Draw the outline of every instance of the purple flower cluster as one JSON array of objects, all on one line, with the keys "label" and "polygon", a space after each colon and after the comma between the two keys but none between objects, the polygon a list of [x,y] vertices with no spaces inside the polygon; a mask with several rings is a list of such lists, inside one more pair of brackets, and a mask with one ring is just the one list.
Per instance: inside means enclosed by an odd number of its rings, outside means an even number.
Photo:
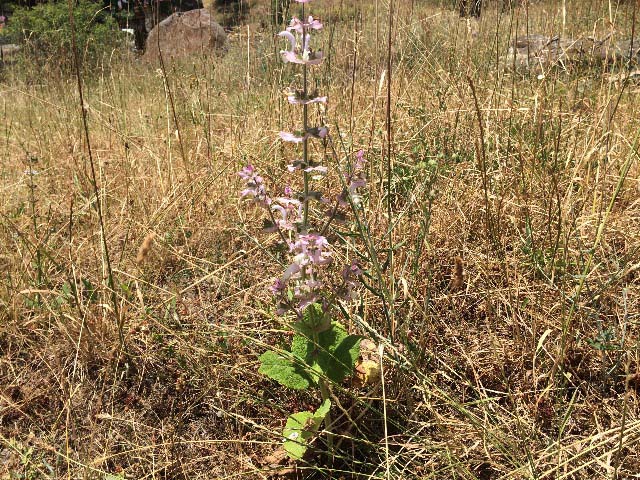
[{"label": "purple flower cluster", "polygon": [[302,91],[286,91],[288,102],[294,105],[306,105],[314,103],[327,103],[327,96],[321,96],[323,97],[318,96],[317,92],[310,94],[306,94]]},{"label": "purple flower cluster", "polygon": [[325,265],[331,262],[331,252],[329,248],[329,244],[325,237],[317,234],[302,234],[297,237],[297,240],[290,245],[290,250],[295,253],[293,262],[285,272],[282,279],[286,281],[298,275],[306,269],[306,274],[313,276],[315,272],[311,269],[315,266]]},{"label": "purple flower cluster", "polygon": [[296,226],[299,222],[302,215],[302,203],[298,200],[291,198],[292,193],[290,187],[286,187],[285,192],[286,196],[277,198],[271,207],[272,212],[279,215],[279,219],[274,216],[274,224],[269,231],[285,230],[292,231],[296,231]]},{"label": "purple flower cluster", "polygon": [[[278,285],[279,289],[271,288],[277,294],[283,294],[285,288],[289,285],[293,284],[293,298],[295,302],[295,309],[300,312],[309,305],[321,299],[323,283],[318,274],[318,267],[331,263],[332,257],[330,246],[326,238],[317,234],[299,234],[295,242],[290,243],[290,251],[294,254],[293,261],[283,274],[281,278],[276,280],[274,286]],[[281,307],[285,298],[280,298]]]},{"label": "purple flower cluster", "polygon": [[257,174],[253,165],[249,164],[241,170],[238,174],[246,183],[246,188],[241,191],[241,197],[251,199],[260,206],[268,207],[272,202],[267,193],[263,178]]},{"label": "purple flower cluster", "polygon": [[359,283],[359,279],[363,272],[358,262],[354,261],[349,265],[345,266],[342,272],[342,278],[343,282],[336,293],[338,297],[347,300],[356,300],[357,294],[355,290]]},{"label": "purple flower cluster", "polygon": [[[280,51],[281,57],[285,63],[290,63],[306,65],[318,65],[323,62],[324,57],[322,51],[313,51],[310,47],[311,34],[307,33],[302,34],[302,30],[298,35],[294,35],[290,30],[284,30],[277,35],[289,40],[289,49]],[[294,27],[288,27],[303,30],[305,24],[298,20],[299,24]],[[317,29],[322,28],[322,24],[318,22],[319,26]],[[299,30],[293,30],[297,33]]]},{"label": "purple flower cluster", "polygon": [[344,207],[348,205],[349,196],[353,202],[356,206],[361,203],[361,196],[357,193],[358,189],[366,186],[366,180],[364,168],[366,161],[364,158],[364,150],[359,150],[356,155],[356,160],[353,166],[347,174],[345,174],[345,182],[346,186],[343,191],[338,197],[338,202],[340,206]]},{"label": "purple flower cluster", "polygon": [[280,132],[279,136],[282,140],[295,143],[300,143],[304,141],[309,138],[315,138],[324,139],[328,133],[328,129],[325,127],[315,127],[307,129],[305,133],[299,132],[292,133],[284,132]]}]

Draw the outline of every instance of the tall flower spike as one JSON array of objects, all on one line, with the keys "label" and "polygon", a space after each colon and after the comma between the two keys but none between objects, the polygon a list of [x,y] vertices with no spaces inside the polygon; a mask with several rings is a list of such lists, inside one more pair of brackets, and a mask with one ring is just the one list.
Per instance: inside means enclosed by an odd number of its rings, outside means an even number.
[{"label": "tall flower spike", "polygon": [[[278,133],[283,141],[304,144],[303,158],[292,162],[288,167],[291,172],[302,170],[304,174],[304,191],[294,200],[287,194],[288,199],[274,198],[271,210],[274,214],[272,219],[282,230],[294,225],[294,231],[300,232],[290,244],[293,261],[278,280],[269,288],[279,299],[278,313],[283,313],[287,310],[293,310],[299,313],[310,304],[320,301],[325,297],[324,286],[319,270],[321,266],[330,263],[332,259],[329,244],[324,236],[313,233],[308,233],[311,229],[308,223],[308,205],[312,200],[327,203],[321,192],[309,190],[309,179],[315,179],[326,173],[327,168],[311,160],[308,153],[308,140],[312,138],[323,139],[329,134],[326,126],[309,127],[306,107],[304,113],[303,129],[299,131]],[[285,30],[277,34],[288,42],[287,49],[279,51],[285,63],[301,64],[305,67],[320,64],[323,59],[323,53],[311,49],[311,33],[323,28],[322,22],[310,15],[305,17],[303,5],[301,17],[294,17]],[[306,69],[302,88],[286,92],[289,103],[295,105],[325,104],[328,98],[308,90]],[[306,4],[312,0],[293,0],[299,4]],[[293,225],[293,218],[300,219],[299,223]]]}]

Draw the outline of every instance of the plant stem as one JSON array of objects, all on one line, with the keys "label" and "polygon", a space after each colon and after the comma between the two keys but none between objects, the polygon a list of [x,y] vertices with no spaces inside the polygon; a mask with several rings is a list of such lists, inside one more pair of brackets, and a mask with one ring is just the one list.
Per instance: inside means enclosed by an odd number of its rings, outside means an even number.
[{"label": "plant stem", "polygon": [[[328,451],[330,455],[333,455],[333,436],[330,430],[332,426],[332,418],[331,414],[330,409],[324,417],[325,429],[327,432],[327,441]],[[327,381],[322,378],[319,383],[323,403],[326,399],[330,399],[330,393]]]},{"label": "plant stem", "polygon": [[[327,442],[329,454],[332,455],[333,451],[333,437],[330,431],[332,420],[330,409],[325,416],[324,421],[325,425],[325,429],[327,432]],[[321,394],[322,402],[330,399],[330,392],[328,383],[326,379],[320,378],[318,382]],[[313,335],[313,340],[315,348],[320,348],[319,343],[319,337],[318,333],[314,332]]]},{"label": "plant stem", "polygon": [[390,335],[393,342],[395,335],[396,325],[394,312],[395,300],[394,255],[393,235],[391,181],[392,183],[392,120],[391,116],[392,80],[392,38],[394,7],[393,0],[389,0],[388,26],[387,49],[387,70],[386,126],[386,137],[387,145],[386,160],[387,188],[386,197],[387,202],[388,238],[388,260],[390,292],[389,305],[390,310],[389,315],[391,322],[391,328]]},{"label": "plant stem", "polygon": [[[43,278],[42,259],[40,245],[38,224],[36,208],[36,202],[34,177],[33,162],[36,158],[34,157],[27,156],[28,176],[28,186],[30,193],[30,201],[31,213],[36,250],[35,252],[36,256],[36,266],[37,278],[36,289],[42,288]],[[40,304],[40,294],[36,293],[35,298],[38,305]]]},{"label": "plant stem", "polygon": [[[303,171],[304,186],[303,203],[303,218],[302,227],[303,233],[307,233],[308,229],[308,212],[309,208],[308,204],[309,184],[309,172]],[[308,139],[306,134],[308,127],[308,105],[304,102],[303,109],[303,165],[308,167]],[[307,65],[303,64],[303,97],[306,101],[308,90],[308,72]],[[307,32],[304,26],[305,16],[305,4],[302,4],[301,18],[303,23],[302,41],[304,50],[305,41]]]}]

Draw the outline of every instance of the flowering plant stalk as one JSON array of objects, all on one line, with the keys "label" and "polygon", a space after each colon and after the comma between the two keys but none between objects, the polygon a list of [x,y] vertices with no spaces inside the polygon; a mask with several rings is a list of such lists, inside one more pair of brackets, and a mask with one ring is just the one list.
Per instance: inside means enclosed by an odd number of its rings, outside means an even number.
[{"label": "flowering plant stalk", "polygon": [[[301,7],[301,18],[294,17],[286,29],[278,34],[287,44],[287,48],[280,52],[283,62],[302,66],[302,85],[287,92],[288,102],[302,108],[302,130],[294,132],[279,132],[280,140],[302,146],[301,158],[292,161],[287,171],[302,173],[302,189],[298,192],[288,185],[281,196],[271,197],[263,179],[252,165],[246,166],[238,173],[245,185],[240,195],[266,210],[268,217],[266,231],[278,233],[282,241],[288,245],[292,260],[290,264],[271,286],[270,290],[277,300],[277,313],[292,319],[293,338],[289,351],[267,351],[261,355],[259,372],[289,388],[298,389],[318,388],[322,402],[316,411],[297,412],[288,417],[283,433],[285,449],[291,458],[300,459],[324,422],[325,431],[331,430],[331,385],[340,383],[353,372],[359,353],[361,336],[348,334],[347,330],[336,318],[339,302],[354,300],[362,269],[356,262],[345,267],[337,281],[331,281],[330,268],[334,261],[332,247],[325,235],[331,222],[339,217],[338,210],[342,207],[360,205],[359,190],[367,184],[364,175],[364,152],[359,151],[344,178],[344,190],[336,197],[321,228],[312,225],[310,216],[312,201],[322,207],[331,202],[320,192],[312,190],[312,186],[327,173],[327,167],[322,165],[322,159],[314,159],[309,147],[312,141],[325,141],[329,133],[327,126],[311,126],[309,111],[312,106],[326,104],[327,97],[308,90],[310,68],[321,64],[324,58],[323,52],[311,49],[312,34],[324,28],[322,22],[306,12],[306,4],[313,0],[295,0]],[[331,434],[327,441],[331,449]]]}]

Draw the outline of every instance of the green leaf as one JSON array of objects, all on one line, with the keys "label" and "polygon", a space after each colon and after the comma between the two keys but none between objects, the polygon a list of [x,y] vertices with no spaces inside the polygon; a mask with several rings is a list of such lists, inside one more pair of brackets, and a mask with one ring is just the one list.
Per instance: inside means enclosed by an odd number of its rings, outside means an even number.
[{"label": "green leaf", "polygon": [[348,335],[343,326],[336,322],[334,322],[333,328],[319,335],[319,343],[322,350],[318,358],[318,362],[323,371],[333,382],[340,383],[345,378],[353,373],[354,367],[359,355],[361,337],[357,335]]},{"label": "green leaf", "polygon": [[87,297],[88,302],[93,303],[97,301],[98,296],[98,292],[95,286],[88,280],[84,278],[81,280],[84,286]]},{"label": "green leaf", "polygon": [[284,449],[292,459],[300,461],[307,449],[309,440],[317,433],[326,415],[329,411],[331,404],[330,400],[326,399],[318,409],[314,413],[307,411],[300,412],[290,415],[287,420],[286,426],[283,430],[284,442]]},{"label": "green leaf", "polygon": [[314,371],[325,375],[334,382],[339,383],[352,373],[359,354],[359,348],[361,337],[357,335],[348,335],[345,328],[339,322],[332,322],[330,329],[317,334],[317,345],[314,341],[312,333],[300,330],[294,337],[292,345],[292,353]]},{"label": "green leaf", "polygon": [[287,420],[285,428],[283,430],[283,435],[285,439],[284,444],[284,449],[292,459],[297,460],[302,458],[308,447],[308,441],[314,433],[308,430],[309,423],[315,423],[313,419],[314,414],[308,411],[304,411],[290,415]]},{"label": "green leaf", "polygon": [[65,282],[62,286],[61,290],[65,296],[69,297],[73,296],[73,292],[74,288],[67,282]]},{"label": "green leaf", "polygon": [[260,356],[261,365],[259,369],[260,373],[276,381],[282,385],[292,389],[301,390],[305,389],[314,384],[314,382],[310,375],[305,371],[303,366],[295,363],[290,359],[271,351],[267,351]]}]

